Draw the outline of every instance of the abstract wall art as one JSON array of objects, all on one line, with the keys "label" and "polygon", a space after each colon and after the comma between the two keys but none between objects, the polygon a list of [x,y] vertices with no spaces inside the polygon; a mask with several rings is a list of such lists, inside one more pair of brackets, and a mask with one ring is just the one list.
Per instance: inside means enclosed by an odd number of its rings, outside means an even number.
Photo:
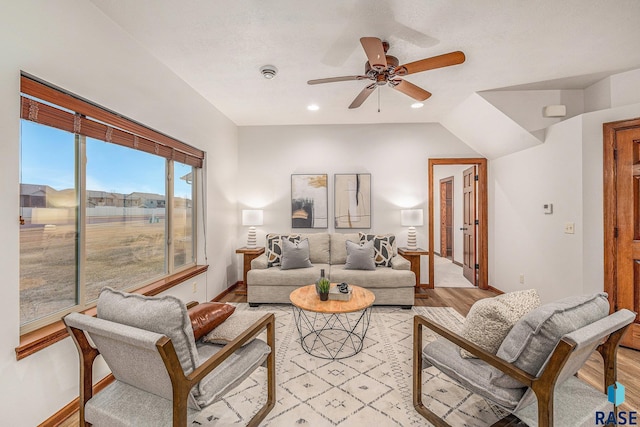
[{"label": "abstract wall art", "polygon": [[291,223],[292,228],[328,228],[328,192],[327,188],[328,174],[292,174],[291,179]]},{"label": "abstract wall art", "polygon": [[366,229],[371,228],[371,174],[334,174],[334,205],[335,229]]}]

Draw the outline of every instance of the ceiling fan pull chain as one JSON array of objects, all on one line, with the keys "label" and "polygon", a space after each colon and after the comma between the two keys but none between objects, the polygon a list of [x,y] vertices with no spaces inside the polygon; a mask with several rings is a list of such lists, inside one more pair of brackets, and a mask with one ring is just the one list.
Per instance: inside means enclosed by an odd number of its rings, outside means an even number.
[{"label": "ceiling fan pull chain", "polygon": [[378,93],[378,112],[379,114],[381,110],[380,107],[380,89],[379,86],[377,91]]}]

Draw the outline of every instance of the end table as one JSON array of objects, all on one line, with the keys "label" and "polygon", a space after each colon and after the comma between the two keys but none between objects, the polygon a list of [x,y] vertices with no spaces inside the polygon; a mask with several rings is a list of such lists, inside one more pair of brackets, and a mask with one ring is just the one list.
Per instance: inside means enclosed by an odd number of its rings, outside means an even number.
[{"label": "end table", "polygon": [[243,254],[243,278],[242,285],[237,288],[234,293],[238,295],[247,295],[247,274],[251,267],[251,261],[265,252],[265,248],[261,247],[251,248],[243,247],[238,249],[234,252],[238,253]]},{"label": "end table", "polygon": [[415,275],[416,279],[415,290],[415,297],[425,299],[429,297],[425,294],[420,292],[421,290],[429,287],[421,285],[420,270],[421,270],[420,257],[423,255],[429,255],[429,251],[419,248],[411,249],[404,247],[398,247],[398,253],[409,261],[411,265],[411,270]]}]

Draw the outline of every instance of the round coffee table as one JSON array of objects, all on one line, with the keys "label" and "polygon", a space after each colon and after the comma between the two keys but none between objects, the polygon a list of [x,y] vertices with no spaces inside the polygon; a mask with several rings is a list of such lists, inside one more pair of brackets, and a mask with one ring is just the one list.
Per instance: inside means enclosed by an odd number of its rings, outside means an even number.
[{"label": "round coffee table", "polygon": [[315,285],[307,285],[294,290],[290,295],[290,299],[293,305],[295,322],[300,336],[301,346],[307,353],[319,358],[336,360],[353,356],[362,350],[365,336],[370,322],[371,308],[376,296],[370,291],[358,286],[350,285],[352,292],[350,301],[339,301],[335,300],[321,301],[316,292]]}]

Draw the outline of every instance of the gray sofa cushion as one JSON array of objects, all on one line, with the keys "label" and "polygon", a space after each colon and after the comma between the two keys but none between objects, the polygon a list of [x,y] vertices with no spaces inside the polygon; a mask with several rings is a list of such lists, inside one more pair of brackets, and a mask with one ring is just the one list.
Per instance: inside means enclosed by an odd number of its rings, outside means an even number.
[{"label": "gray sofa cushion", "polygon": [[372,240],[361,245],[359,243],[353,242],[348,240],[346,243],[347,257],[345,265],[345,269],[350,270],[375,270],[376,267],[374,259],[374,250]]},{"label": "gray sofa cushion", "polygon": [[455,379],[466,388],[499,404],[508,409],[515,409],[527,388],[522,385],[518,388],[509,388],[490,384],[490,379],[502,373],[498,370],[480,359],[466,359],[461,357],[458,346],[443,338],[438,339],[423,348],[423,359],[453,379]]},{"label": "gray sofa cushion", "polygon": [[320,270],[324,268],[326,272],[329,272],[329,265],[325,264],[314,264],[312,267],[299,269],[283,270],[279,267],[272,267],[265,269],[252,269],[247,274],[247,281],[249,285],[288,286],[303,286],[315,283],[320,276]]},{"label": "gray sofa cushion", "polygon": [[[603,318],[609,314],[609,305],[606,292],[591,295],[573,296],[544,305],[526,314],[513,327],[502,343],[496,355],[533,375],[538,375],[546,360],[559,341],[564,335]],[[516,388],[523,387],[521,383],[506,375],[501,375],[491,380],[495,386]]]},{"label": "gray sofa cushion", "polygon": [[271,267],[275,266],[279,266],[281,262],[282,250],[282,240],[286,239],[290,241],[299,241],[301,237],[297,234],[291,234],[287,235],[275,234],[271,233],[266,235],[266,244],[265,253],[267,257],[268,266]]},{"label": "gray sofa cushion", "polygon": [[282,240],[282,245],[281,268],[283,270],[303,268],[308,268],[313,266],[309,258],[310,257],[309,240],[305,238],[297,242],[292,242],[286,239]]},{"label": "gray sofa cushion", "polygon": [[301,239],[309,239],[310,259],[311,263],[316,264],[330,264],[330,237],[329,233],[309,233],[309,234],[300,234]]},{"label": "gray sofa cushion", "polygon": [[411,268],[411,264],[407,259],[400,255],[395,255],[392,259],[392,268],[395,270],[410,270]]},{"label": "gray sofa cushion", "polygon": [[346,241],[349,240],[356,242],[359,240],[359,233],[348,233],[344,234],[340,233],[332,233],[330,240],[330,262],[332,265],[337,264],[345,264],[347,256],[346,247]]},{"label": "gray sofa cushion", "polygon": [[185,304],[180,300],[172,296],[150,297],[118,291],[107,287],[102,290],[99,296],[97,306],[97,317],[106,320],[131,326],[164,335],[171,339],[182,367],[186,375],[190,374],[200,363],[195,343],[191,322]]},{"label": "gray sofa cushion", "polygon": [[338,283],[342,282],[363,287],[370,289],[375,288],[390,288],[415,287],[415,276],[413,272],[406,270],[396,270],[386,267],[378,267],[374,270],[347,270],[344,265],[332,265],[329,274],[330,281]]}]

